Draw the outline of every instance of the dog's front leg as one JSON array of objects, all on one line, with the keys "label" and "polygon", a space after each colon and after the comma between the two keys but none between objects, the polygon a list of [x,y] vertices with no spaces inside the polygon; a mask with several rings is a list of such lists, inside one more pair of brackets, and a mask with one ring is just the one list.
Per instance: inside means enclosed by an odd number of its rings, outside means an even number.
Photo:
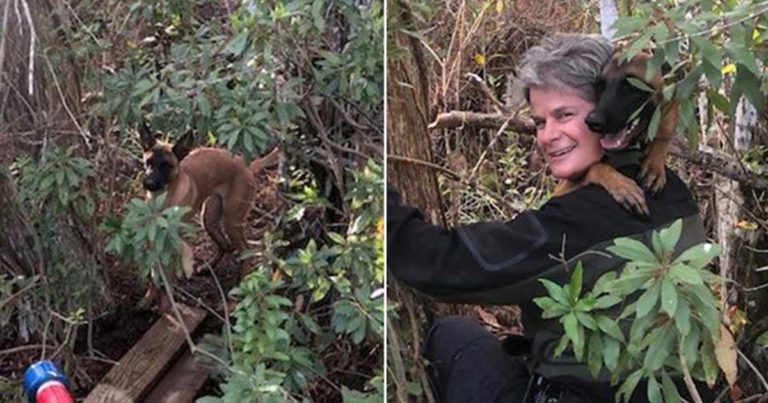
[{"label": "dog's front leg", "polygon": [[651,143],[648,148],[647,152],[641,166],[641,171],[640,176],[643,182],[643,186],[654,193],[656,193],[662,189],[666,183],[665,165],[666,157],[669,153],[670,141],[658,138],[656,138]]},{"label": "dog's front leg", "polygon": [[596,184],[601,186],[609,192],[614,200],[621,204],[627,210],[636,212],[641,215],[648,216],[649,212],[646,201],[644,192],[636,182],[622,174],[610,165],[602,163],[598,163],[590,167],[584,179],[584,184]]}]

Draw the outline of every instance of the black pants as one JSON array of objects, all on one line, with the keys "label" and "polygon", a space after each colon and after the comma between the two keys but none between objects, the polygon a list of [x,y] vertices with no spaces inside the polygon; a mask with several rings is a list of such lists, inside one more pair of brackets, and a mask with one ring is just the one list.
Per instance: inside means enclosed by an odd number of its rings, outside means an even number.
[{"label": "black pants", "polygon": [[[442,403],[540,403],[613,403],[617,389],[606,383],[588,382],[581,379],[564,377],[542,380],[531,376],[521,358],[507,353],[495,336],[471,320],[459,317],[450,317],[437,320],[429,332],[425,341],[424,354],[431,363],[430,374],[437,400]],[[630,403],[647,403],[645,382],[640,382]],[[699,389],[705,402],[713,402],[714,396],[703,395],[709,390]],[[678,389],[685,398],[685,388],[680,384]]]}]

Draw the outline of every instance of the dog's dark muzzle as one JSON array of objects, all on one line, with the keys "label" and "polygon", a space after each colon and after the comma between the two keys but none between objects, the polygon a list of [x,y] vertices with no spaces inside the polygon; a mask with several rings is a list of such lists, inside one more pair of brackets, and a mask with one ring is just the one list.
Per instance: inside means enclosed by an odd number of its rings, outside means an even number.
[{"label": "dog's dark muzzle", "polygon": [[586,116],[585,122],[591,131],[600,134],[606,134],[606,120],[604,115],[599,113],[591,112]]},{"label": "dog's dark muzzle", "polygon": [[163,186],[162,185],[162,184],[155,180],[151,178],[148,178],[143,181],[143,185],[144,189],[151,192],[155,192],[161,190]]}]

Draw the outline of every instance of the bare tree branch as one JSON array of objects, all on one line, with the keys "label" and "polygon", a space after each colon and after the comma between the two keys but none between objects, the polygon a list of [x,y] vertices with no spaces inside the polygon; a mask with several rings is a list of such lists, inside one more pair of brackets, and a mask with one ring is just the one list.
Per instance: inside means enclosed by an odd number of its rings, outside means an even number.
[{"label": "bare tree branch", "polygon": [[491,90],[486,84],[484,80],[477,75],[469,72],[466,76],[471,81],[475,83],[485,96],[487,98],[492,102],[497,112],[507,114],[511,112],[508,107],[495,96]]},{"label": "bare tree branch", "polygon": [[[467,126],[481,128],[488,128],[499,129],[509,118],[509,116],[501,113],[485,113],[466,111],[450,111],[452,112],[442,113],[438,115],[435,121],[428,125],[428,129],[436,129],[455,128]],[[535,134],[535,127],[532,121],[527,119],[515,118],[509,122],[508,127],[520,133],[531,134]]]},{"label": "bare tree branch", "polygon": [[751,171],[745,171],[739,161],[728,155],[706,146],[701,146],[693,153],[683,149],[683,147],[675,142],[672,147],[671,154],[692,163],[705,170],[717,173],[728,178],[750,186],[756,189],[768,189],[768,178],[762,177],[756,173]]}]

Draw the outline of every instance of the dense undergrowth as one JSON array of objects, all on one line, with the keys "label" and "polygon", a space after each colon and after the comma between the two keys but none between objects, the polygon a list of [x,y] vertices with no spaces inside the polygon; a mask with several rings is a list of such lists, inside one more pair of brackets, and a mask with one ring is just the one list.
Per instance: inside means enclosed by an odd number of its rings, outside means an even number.
[{"label": "dense undergrowth", "polygon": [[[4,244],[0,290],[3,346],[40,345],[9,356],[12,363],[3,369],[1,401],[15,401],[22,367],[38,357],[58,358],[81,391],[96,383],[82,365],[88,357],[100,354],[92,348],[92,323],[135,301],[121,282],[127,278],[139,288],[153,270],[172,266],[181,238],[190,236],[179,219],[183,211],[163,211],[161,206],[142,201],[140,152],[136,126],[144,121],[171,142],[192,128],[198,143],[226,148],[251,159],[279,145],[284,152],[279,189],[288,207],[271,219],[274,224],[251,253],[257,268],[231,292],[238,308],[221,325],[221,332],[197,347],[216,365],[219,385],[210,392],[224,401],[351,400],[381,396],[383,304],[382,205],[383,104],[383,11],[381,3],[310,0],[279,2],[142,1],[76,1],[51,8],[41,4],[34,20],[43,45],[35,49],[38,63],[53,60],[78,71],[76,84],[62,83],[61,91],[80,95],[62,98],[70,112],[65,120],[78,129],[76,133],[52,127],[35,130],[29,142],[9,148],[3,162],[17,161],[3,172],[3,218],[8,235]],[[31,115],[42,121],[51,114],[31,103]],[[49,75],[35,85],[55,84]],[[28,23],[10,18],[9,27]],[[75,354],[75,344],[89,347]],[[11,134],[12,123],[2,121]]]}]

